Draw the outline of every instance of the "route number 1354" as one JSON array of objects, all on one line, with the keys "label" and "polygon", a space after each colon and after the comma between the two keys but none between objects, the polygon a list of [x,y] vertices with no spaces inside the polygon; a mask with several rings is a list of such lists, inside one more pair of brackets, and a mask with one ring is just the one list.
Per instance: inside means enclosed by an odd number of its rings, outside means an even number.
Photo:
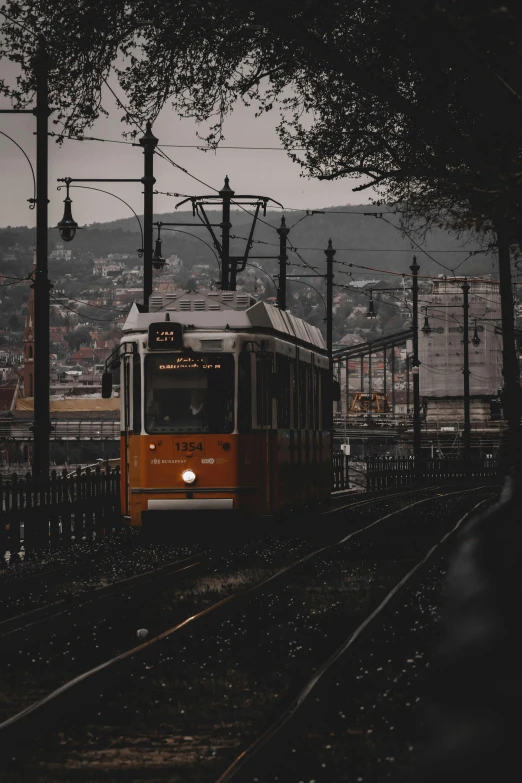
[{"label": "route number 1354", "polygon": [[179,452],[184,452],[203,451],[203,443],[201,442],[189,441],[191,442],[185,441],[180,442],[175,442],[175,449]]}]

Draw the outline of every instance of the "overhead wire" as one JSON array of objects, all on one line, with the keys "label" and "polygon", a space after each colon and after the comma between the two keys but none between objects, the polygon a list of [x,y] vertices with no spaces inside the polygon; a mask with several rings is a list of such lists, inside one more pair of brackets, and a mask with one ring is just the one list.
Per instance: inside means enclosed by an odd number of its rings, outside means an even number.
[{"label": "overhead wire", "polygon": [[[155,151],[161,157],[168,161],[176,168],[180,170],[188,176],[214,191],[218,193],[218,190],[204,181],[192,174],[186,169],[177,163],[165,153],[163,151],[161,145],[158,145]],[[130,111],[123,103],[109,84],[107,80],[104,77],[103,81],[119,105],[142,134],[144,132],[140,125],[133,116]]]},{"label": "overhead wire", "polygon": [[[60,301],[60,300],[51,293],[50,294],[50,298],[57,302],[59,304],[65,309],[89,321],[106,322],[104,323],[112,322],[118,319],[118,315],[113,318],[102,319],[91,316],[87,316],[81,313]],[[121,315],[125,315],[125,313],[121,313]]]}]

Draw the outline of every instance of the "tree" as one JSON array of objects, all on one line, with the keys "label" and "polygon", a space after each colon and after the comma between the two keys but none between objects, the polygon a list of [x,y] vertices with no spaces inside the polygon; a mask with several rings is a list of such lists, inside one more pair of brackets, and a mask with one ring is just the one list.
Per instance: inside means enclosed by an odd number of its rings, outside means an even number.
[{"label": "tree", "polygon": [[8,323],[10,330],[15,331],[19,331],[21,327],[21,323],[20,320],[16,314],[12,314],[9,318]]},{"label": "tree", "polygon": [[[211,124],[205,138],[211,145],[220,143],[224,119],[239,99],[263,112],[280,108],[279,132],[282,142],[307,175],[321,178],[364,177],[365,183],[354,188],[377,187],[382,200],[401,206],[406,224],[411,217],[424,216],[427,227],[438,221],[460,230],[471,227],[498,248],[503,310],[505,410],[516,437],[522,406],[514,341],[510,259],[510,246],[522,244],[522,66],[522,8],[512,0],[500,5],[490,0],[404,0],[399,4],[388,0],[266,0],[262,4],[248,0],[78,0],[7,0],[3,8],[8,17],[2,26],[5,54],[20,64],[22,76],[13,88],[3,82],[0,88],[22,106],[31,102],[34,80],[31,65],[37,31],[45,35],[51,60],[51,104],[56,107],[55,122],[63,135],[79,134],[104,112],[102,90],[114,68],[127,105],[123,115],[133,133],[170,101],[180,114]],[[305,147],[302,157],[296,153],[295,146]]]},{"label": "tree", "polygon": [[2,86],[20,104],[28,104],[34,84],[31,67],[35,31],[45,34],[51,59],[51,104],[56,107],[55,120],[65,135],[82,133],[104,110],[105,85],[112,68],[116,71],[128,109],[123,115],[132,132],[147,119],[154,119],[165,104],[171,101],[180,113],[212,124],[205,139],[216,144],[222,137],[222,122],[237,100],[256,104],[261,112],[278,106],[283,114],[278,130],[286,147],[305,146],[304,156],[291,153],[309,175],[325,178],[365,176],[369,185],[379,185],[384,196],[433,216],[442,197],[442,216],[452,224],[491,228],[495,211],[511,214],[512,234],[520,239],[520,122],[522,118],[521,35],[522,12],[515,3],[500,6],[490,0],[440,0],[406,0],[398,5],[387,0],[308,1],[190,0],[114,0],[109,4],[96,0],[81,0],[73,6],[66,0],[6,0],[3,28],[6,54],[20,63],[23,75],[15,87]]},{"label": "tree", "polygon": [[64,335],[69,345],[72,350],[78,350],[82,346],[87,346],[91,344],[91,337],[89,333],[86,329],[76,329],[78,330],[71,331]]}]

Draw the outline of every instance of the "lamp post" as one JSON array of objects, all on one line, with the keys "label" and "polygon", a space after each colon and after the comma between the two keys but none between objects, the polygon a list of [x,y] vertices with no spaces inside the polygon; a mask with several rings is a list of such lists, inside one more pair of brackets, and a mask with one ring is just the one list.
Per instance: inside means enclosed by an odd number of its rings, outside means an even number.
[{"label": "lamp post", "polygon": [[414,255],[413,263],[410,267],[412,274],[412,312],[413,344],[412,373],[413,377],[413,450],[415,458],[419,458],[421,453],[421,432],[420,409],[419,371],[418,344],[418,274],[420,267],[417,263],[416,257]]},{"label": "lamp post", "polygon": [[144,206],[144,240],[142,249],[144,258],[143,293],[143,304],[146,312],[148,311],[149,299],[152,292],[153,244],[153,189],[155,181],[153,174],[153,164],[154,150],[158,143],[158,139],[152,134],[151,123],[147,122],[145,134],[138,140],[144,151],[144,176],[140,178],[58,178],[57,182],[64,182],[66,187],[66,197],[64,201],[64,214],[57,226],[63,241],[72,241],[78,229],[78,224],[73,220],[71,207],[72,201],[69,195],[69,189],[72,183],[103,183],[107,182],[120,183],[139,183],[143,184]]},{"label": "lamp post", "polygon": [[[139,227],[141,239],[141,247],[136,251],[139,257],[143,256],[144,237],[142,224],[137,214],[130,204],[120,197],[110,191],[94,187],[77,185],[73,185],[69,187],[91,190],[104,193],[117,199],[127,206],[131,211],[137,220]],[[70,206],[71,200],[69,197],[69,211],[70,219],[72,222],[71,227],[75,231],[79,228],[73,219],[72,221],[72,215],[70,212]],[[59,191],[66,186],[61,185],[56,188]],[[61,222],[63,226],[63,218]]]},{"label": "lamp post", "polygon": [[51,427],[50,421],[49,322],[50,290],[51,286],[48,276],[48,142],[48,120],[50,112],[48,100],[48,85],[49,63],[45,38],[40,34],[32,64],[36,90],[36,100],[34,109],[0,109],[1,114],[33,114],[36,119],[36,185],[34,198],[29,200],[36,208],[36,262],[33,285],[35,306],[33,327],[35,348],[34,357],[34,408],[32,429],[33,433],[33,455],[32,472],[36,479],[47,479],[49,474],[49,439]]}]

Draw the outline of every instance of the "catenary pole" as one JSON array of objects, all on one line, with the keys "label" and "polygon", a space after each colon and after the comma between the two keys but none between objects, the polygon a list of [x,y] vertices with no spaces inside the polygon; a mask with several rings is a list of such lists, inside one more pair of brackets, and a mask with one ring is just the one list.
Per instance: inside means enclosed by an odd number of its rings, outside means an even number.
[{"label": "catenary pole", "polygon": [[221,259],[222,265],[222,269],[221,290],[236,290],[236,262],[230,262],[230,231],[231,227],[230,216],[230,210],[231,200],[234,195],[234,191],[230,188],[228,175],[226,176],[224,186],[219,193],[222,199],[222,221],[220,225],[222,233],[222,255]]},{"label": "catenary pole", "polygon": [[501,307],[502,339],[502,349],[503,363],[502,367],[503,385],[501,392],[501,401],[503,414],[508,426],[508,449],[507,454],[502,454],[506,471],[511,470],[515,477],[515,486],[520,493],[520,480],[522,476],[521,422],[522,404],[522,394],[520,384],[520,373],[516,349],[513,294],[510,253],[509,232],[504,218],[498,216],[494,222],[497,238],[499,265],[499,283]]},{"label": "catenary pole", "polygon": [[413,334],[413,355],[412,364],[413,386],[413,451],[416,458],[420,457],[421,447],[420,397],[419,376],[418,339],[418,273],[420,268],[414,255],[413,263],[410,267],[412,274],[412,294],[413,316],[412,320]]},{"label": "catenary pole", "polygon": [[152,264],[153,250],[153,191],[155,182],[154,173],[154,152],[159,140],[153,135],[151,122],[147,122],[145,134],[138,140],[143,149],[144,159],[144,175],[142,179],[144,198],[144,240],[143,255],[144,261],[143,294],[144,306],[148,311],[149,299],[153,289],[153,268]]},{"label": "catenary pole", "polygon": [[470,431],[470,381],[469,358],[469,296],[470,286],[467,279],[461,287],[463,294],[463,376],[464,402],[464,422],[463,441],[464,453],[467,454],[470,449],[471,432]]},{"label": "catenary pole", "polygon": [[287,238],[290,230],[286,227],[286,223],[284,215],[282,215],[280,227],[276,230],[279,236],[280,247],[279,254],[279,277],[278,300],[278,306],[280,310],[286,310],[287,305],[286,301],[287,297],[287,261],[288,257],[286,252],[287,242]]}]

